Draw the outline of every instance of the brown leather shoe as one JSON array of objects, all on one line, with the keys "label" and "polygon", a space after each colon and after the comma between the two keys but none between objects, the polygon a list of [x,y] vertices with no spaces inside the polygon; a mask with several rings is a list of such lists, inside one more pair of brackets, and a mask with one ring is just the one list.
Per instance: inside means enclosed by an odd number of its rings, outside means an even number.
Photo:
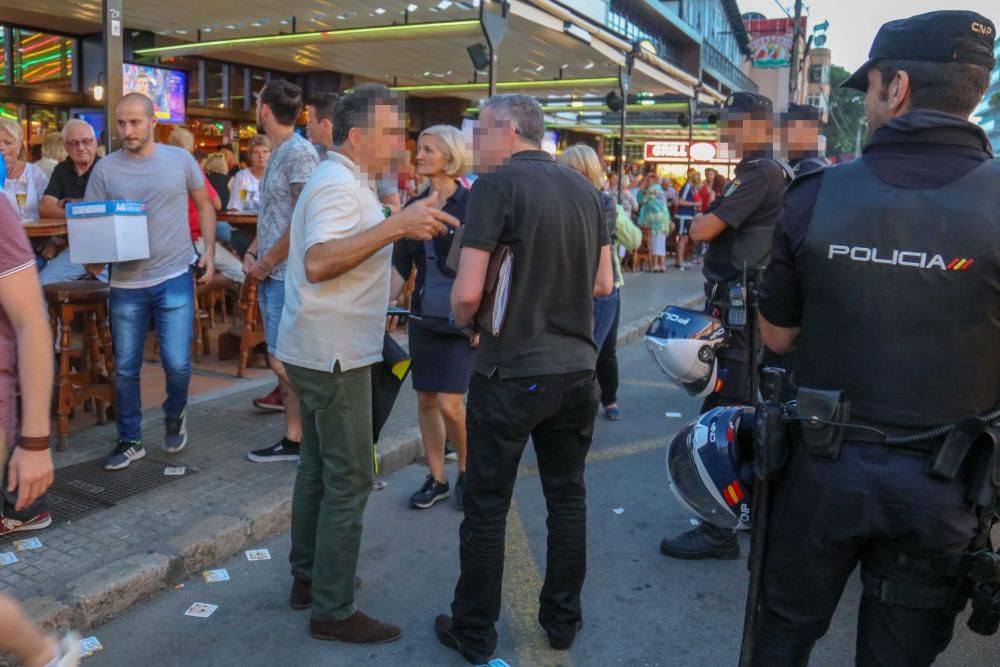
[{"label": "brown leather shoe", "polygon": [[290,597],[290,604],[292,609],[297,610],[301,610],[308,609],[312,603],[312,598],[311,583],[294,577]]},{"label": "brown leather shoe", "polygon": [[[308,582],[295,578],[293,584],[290,597],[291,609],[300,610],[308,609],[312,603],[311,582]],[[362,586],[361,578],[356,576],[354,584],[356,590]]]},{"label": "brown leather shoe", "polygon": [[399,627],[383,623],[370,617],[359,610],[351,616],[341,621],[331,622],[319,621],[314,619],[310,620],[310,632],[315,639],[324,640],[333,640],[359,644],[379,644],[391,642],[397,640],[401,637],[401,631]]}]

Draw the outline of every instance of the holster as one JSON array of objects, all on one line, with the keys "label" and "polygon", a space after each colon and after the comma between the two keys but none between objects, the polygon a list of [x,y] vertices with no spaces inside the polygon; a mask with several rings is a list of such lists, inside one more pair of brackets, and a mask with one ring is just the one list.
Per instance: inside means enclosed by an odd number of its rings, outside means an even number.
[{"label": "holster", "polygon": [[756,408],[753,439],[754,449],[753,465],[755,476],[762,481],[774,481],[780,478],[788,459],[789,445],[789,432],[781,404],[761,403]]},{"label": "holster", "polygon": [[813,389],[799,386],[797,393],[797,400],[800,434],[813,458],[830,461],[838,460],[850,417],[850,404],[844,397],[842,391]]},{"label": "holster", "polygon": [[968,461],[968,484],[966,490],[966,500],[971,504],[981,507],[992,507],[1000,489],[1000,431],[979,417],[971,416],[959,420],[942,441],[929,461],[928,474],[937,479],[948,481],[956,479]]}]

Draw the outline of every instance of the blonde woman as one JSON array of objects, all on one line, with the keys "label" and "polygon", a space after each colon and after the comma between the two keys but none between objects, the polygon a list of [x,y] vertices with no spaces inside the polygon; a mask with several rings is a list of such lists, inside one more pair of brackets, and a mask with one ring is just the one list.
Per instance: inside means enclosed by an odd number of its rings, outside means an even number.
[{"label": "blonde woman", "polygon": [[41,150],[41,159],[33,163],[44,172],[47,178],[51,178],[52,172],[56,165],[66,159],[67,155],[62,134],[61,132],[49,132],[44,139]]},{"label": "blonde woman", "polygon": [[209,182],[216,191],[220,199],[222,210],[227,210],[230,197],[229,182],[232,180],[228,173],[228,166],[223,153],[219,152],[209,154],[205,159],[202,168]]},{"label": "blonde woman", "polygon": [[[450,294],[456,274],[445,265],[454,237],[454,230],[447,234],[425,242],[404,240],[397,243],[393,250],[392,298],[397,298],[414,267],[417,271],[416,285],[411,305],[412,316],[408,325],[409,349],[412,359],[412,382],[418,395],[419,423],[430,473],[423,485],[410,499],[411,507],[425,509],[448,497],[451,491],[445,471],[445,439],[451,443],[458,455],[458,478],[454,489],[456,507],[461,509],[465,485],[466,437],[464,396],[468,390],[472,372],[476,341],[472,341],[450,324]],[[416,174],[429,180],[430,187],[407,202],[407,206],[432,194],[436,194],[445,211],[464,223],[468,191],[456,180],[466,171],[467,151],[464,135],[458,128],[445,125],[429,127],[420,134],[417,145]]]},{"label": "blonde woman", "polygon": [[[558,157],[558,161],[581,173],[598,190],[609,235],[614,240],[616,235],[616,223],[619,206],[611,195],[600,190],[603,180],[603,172],[599,158],[594,150],[586,144],[576,144],[565,149]],[[607,339],[613,334],[617,340],[616,324],[620,316],[620,287],[623,283],[620,261],[617,252],[612,252],[612,263],[615,287],[607,297],[594,297],[594,339],[598,350],[602,350],[606,344],[617,344]],[[608,373],[600,383],[602,392],[602,404],[606,417],[612,421],[618,421],[621,417],[621,412],[617,404],[617,363],[615,362],[613,378]]]},{"label": "blonde woman", "polygon": [[271,152],[271,143],[266,135],[256,135],[249,140],[250,166],[238,172],[233,178],[229,186],[230,195],[229,208],[235,211],[247,211],[256,210],[259,205],[260,182],[263,177]]},{"label": "blonde woman", "polygon": [[4,195],[19,214],[22,221],[38,219],[40,202],[49,179],[39,167],[20,158],[23,145],[23,137],[20,122],[4,117],[0,117],[0,149],[7,168],[7,178],[4,188]]}]

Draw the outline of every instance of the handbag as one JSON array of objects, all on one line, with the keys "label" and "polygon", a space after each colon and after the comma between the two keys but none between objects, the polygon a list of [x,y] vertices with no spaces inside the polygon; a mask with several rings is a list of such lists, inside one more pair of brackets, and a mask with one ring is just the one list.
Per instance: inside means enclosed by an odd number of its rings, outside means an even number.
[{"label": "handbag", "polygon": [[452,324],[451,311],[451,295],[454,279],[444,274],[438,265],[438,260],[436,250],[432,240],[424,240],[423,244],[425,256],[424,282],[420,295],[420,316],[412,315],[415,319],[420,319],[420,326],[434,332],[465,337],[463,333]]}]

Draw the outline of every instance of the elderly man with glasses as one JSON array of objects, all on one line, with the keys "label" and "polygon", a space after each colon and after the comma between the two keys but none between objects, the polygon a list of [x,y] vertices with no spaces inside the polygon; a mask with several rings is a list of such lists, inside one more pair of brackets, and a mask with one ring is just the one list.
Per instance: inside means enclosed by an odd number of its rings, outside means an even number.
[{"label": "elderly man with glasses", "polygon": [[[80,119],[70,119],[63,129],[63,140],[68,157],[54,168],[39,208],[42,218],[65,218],[65,203],[83,199],[90,176],[99,157],[97,153],[98,143],[92,125]],[[42,257],[47,260],[39,275],[42,285],[85,278],[89,275],[85,266],[71,262],[66,239],[61,237],[51,237],[41,251]],[[97,277],[107,283],[108,278],[106,270]]]}]

